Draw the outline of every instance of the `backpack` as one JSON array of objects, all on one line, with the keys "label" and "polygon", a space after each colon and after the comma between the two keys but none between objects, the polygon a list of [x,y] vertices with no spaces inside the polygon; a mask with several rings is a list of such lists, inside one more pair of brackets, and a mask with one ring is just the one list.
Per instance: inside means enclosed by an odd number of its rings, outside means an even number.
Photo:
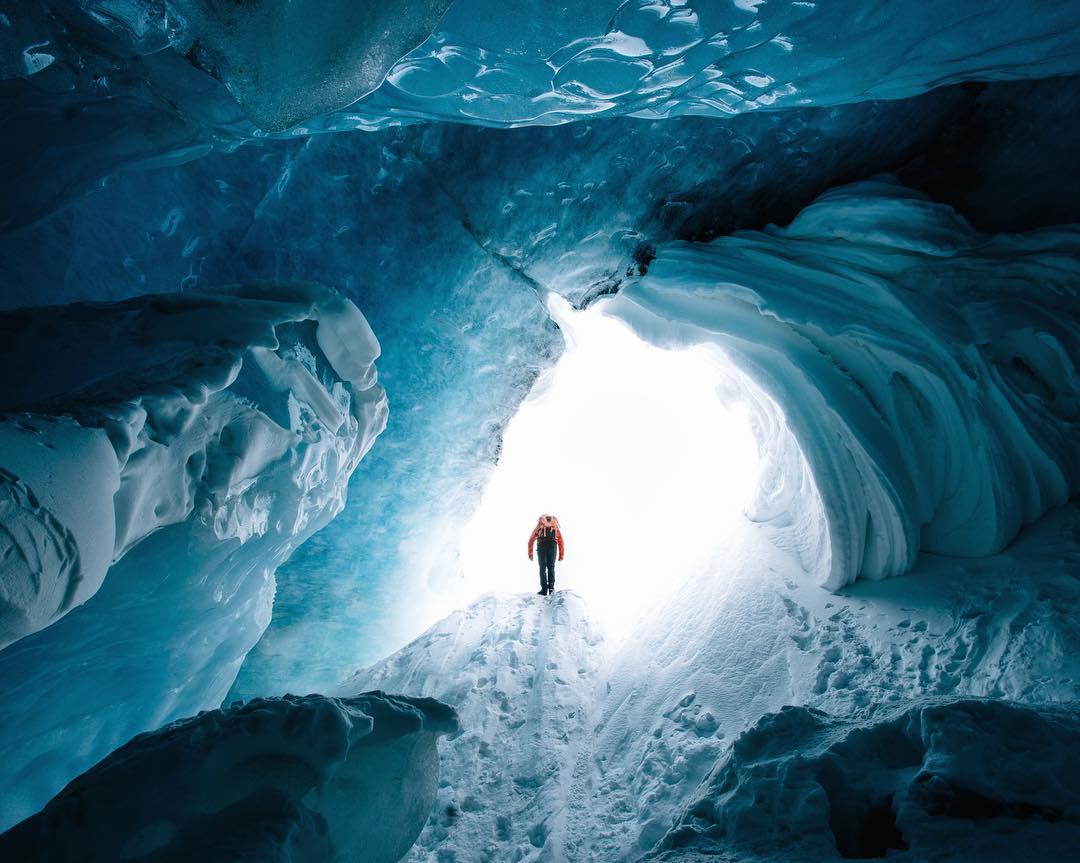
[{"label": "backpack", "polygon": [[545,523],[540,523],[539,530],[537,537],[538,541],[543,542],[557,542],[556,529],[556,523],[553,522],[549,525]]}]

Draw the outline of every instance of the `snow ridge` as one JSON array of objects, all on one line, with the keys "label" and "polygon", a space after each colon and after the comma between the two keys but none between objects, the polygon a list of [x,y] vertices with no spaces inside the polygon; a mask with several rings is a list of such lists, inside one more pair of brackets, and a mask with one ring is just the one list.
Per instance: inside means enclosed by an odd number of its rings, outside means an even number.
[{"label": "snow ridge", "polygon": [[[941,726],[959,733],[971,711],[989,710],[972,745],[992,751],[1010,726],[1033,729],[1017,705],[1066,714],[1080,701],[1077,553],[1080,508],[1073,504],[1046,515],[1003,554],[969,562],[924,555],[907,578],[860,582],[835,594],[810,583],[774,524],[743,522],[723,538],[714,563],[687,579],[637,623],[632,638],[621,645],[599,639],[599,628],[578,596],[489,595],[442,621],[411,644],[341,686],[343,695],[377,685],[439,697],[459,710],[463,733],[442,747],[443,778],[432,816],[407,859],[416,863],[500,861],[636,861],[655,851],[661,860],[755,859],[749,846],[728,847],[709,831],[685,847],[661,849],[698,799],[711,799],[718,819],[740,820],[740,804],[726,815],[714,786],[732,757],[732,743],[748,733],[794,771],[799,751],[821,751],[849,735],[876,744],[893,738],[899,716],[916,737],[922,709],[941,707]],[[831,860],[839,853],[835,834],[812,795],[789,821],[776,814],[762,860]],[[865,784],[869,811],[913,780],[915,765],[935,771],[934,740],[927,735],[901,773],[886,775],[850,746],[843,767],[856,805]],[[899,827],[914,860],[934,859],[928,850],[954,848],[979,822],[963,817],[921,822],[918,809],[907,809]],[[779,802],[786,792],[767,783],[770,757],[745,760],[747,778],[735,801],[753,799],[755,788]],[[996,800],[1040,801],[997,788],[979,792]],[[772,719],[787,705],[797,705],[798,722]],[[786,822],[793,844],[769,845]],[[855,824],[842,841],[858,842],[859,812],[851,813]],[[1010,769],[1038,785],[1017,758]],[[824,774],[832,755],[823,754],[812,770]],[[945,774],[966,762],[957,753]],[[991,764],[980,753],[968,765]],[[1076,824],[1054,835],[1076,835]],[[814,793],[814,780],[798,785]]]},{"label": "snow ridge", "polygon": [[919,860],[953,858],[960,847],[966,859],[1015,861],[1038,849],[1039,860],[1064,860],[1073,855],[1080,822],[1080,713],[1074,707],[1044,706],[1030,708],[1004,702],[960,700],[905,708],[893,716],[870,722],[841,719],[806,707],[788,707],[765,716],[734,743],[687,812],[662,843],[663,849],[679,849],[647,860],[712,859],[726,851],[741,860],[766,861],[863,859],[888,855],[890,859]]}]

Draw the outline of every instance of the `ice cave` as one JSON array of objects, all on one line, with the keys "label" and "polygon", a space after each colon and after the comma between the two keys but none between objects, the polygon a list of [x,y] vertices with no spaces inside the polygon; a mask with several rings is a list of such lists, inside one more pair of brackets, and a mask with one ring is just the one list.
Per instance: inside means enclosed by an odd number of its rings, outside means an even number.
[{"label": "ice cave", "polygon": [[0,706],[0,860],[51,863],[705,863],[1069,861],[1080,857],[1080,2],[1061,0],[992,4],[963,0],[385,0],[7,0],[0,12]]}]

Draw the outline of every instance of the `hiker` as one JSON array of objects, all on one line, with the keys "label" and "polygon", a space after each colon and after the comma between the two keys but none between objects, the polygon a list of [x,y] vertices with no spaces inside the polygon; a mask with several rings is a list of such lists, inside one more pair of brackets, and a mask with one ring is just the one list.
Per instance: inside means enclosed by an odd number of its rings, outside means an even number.
[{"label": "hiker", "polygon": [[564,541],[557,517],[545,513],[539,517],[528,541],[528,556],[531,561],[534,555],[534,545],[536,546],[539,563],[540,587],[538,594],[544,596],[554,593],[554,572],[556,549],[558,553],[558,560],[562,562],[564,555]]}]

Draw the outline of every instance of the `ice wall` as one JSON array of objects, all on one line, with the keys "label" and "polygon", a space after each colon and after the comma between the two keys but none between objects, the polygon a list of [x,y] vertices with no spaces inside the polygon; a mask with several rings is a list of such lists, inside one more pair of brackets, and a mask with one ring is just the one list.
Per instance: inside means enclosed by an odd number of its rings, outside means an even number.
[{"label": "ice wall", "polygon": [[437,737],[458,730],[454,710],[434,699],[400,697],[371,692],[341,700],[317,695],[258,700],[204,713],[136,737],[72,782],[39,813],[0,836],[0,854],[9,860],[34,861],[136,860],[183,861],[194,859],[227,863],[238,860],[371,863],[395,862],[414,843],[435,798],[439,769]]},{"label": "ice wall", "polygon": [[673,244],[660,250],[647,275],[624,288],[609,308],[662,346],[711,341],[723,347],[782,409],[820,492],[830,542],[818,569],[822,584],[834,589],[860,576],[875,579],[907,571],[919,549],[960,556],[981,556],[1000,550],[1024,525],[1080,491],[1080,456],[1076,450],[1080,308],[1076,290],[1080,236],[1074,226],[992,237],[977,233],[952,211],[883,177],[827,192],[786,227],[739,233],[706,244]]},{"label": "ice wall", "polygon": [[120,303],[31,308],[4,313],[0,367],[4,416],[0,426],[4,532],[0,569],[3,632],[8,645],[0,654],[0,680],[8,696],[0,708],[1,822],[7,826],[38,808],[70,778],[138,732],[221,703],[243,659],[269,623],[277,568],[299,545],[343,509],[349,477],[386,423],[387,401],[374,373],[379,344],[357,307],[329,289],[310,283],[253,284],[210,293],[142,297]]}]

